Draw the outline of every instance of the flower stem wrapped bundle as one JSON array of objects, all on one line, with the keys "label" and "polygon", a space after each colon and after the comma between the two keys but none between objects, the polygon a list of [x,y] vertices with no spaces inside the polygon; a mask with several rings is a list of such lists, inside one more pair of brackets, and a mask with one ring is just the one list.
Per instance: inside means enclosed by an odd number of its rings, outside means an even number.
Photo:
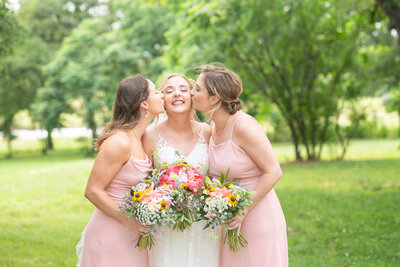
[{"label": "flower stem wrapped bundle", "polygon": [[203,207],[199,213],[199,217],[207,222],[204,229],[210,227],[213,229],[218,226],[223,226],[226,231],[226,234],[224,238],[224,243],[227,243],[229,249],[235,252],[239,251],[241,247],[247,247],[247,241],[240,232],[238,233],[237,229],[230,229],[228,226],[229,221],[242,210],[247,206],[251,206],[252,202],[250,195],[254,193],[253,191],[249,191],[242,187],[236,184],[234,180],[226,181],[226,177],[228,176],[229,171],[225,175],[222,173],[220,179],[211,179],[207,177],[205,179],[205,187],[202,192],[203,198]]},{"label": "flower stem wrapped bundle", "polygon": [[141,233],[138,239],[136,246],[141,250],[150,250],[154,243],[154,239],[153,235],[155,231],[155,224],[162,225],[169,224],[171,215],[173,213],[171,206],[172,201],[170,196],[157,187],[156,189],[151,181],[146,180],[133,187],[130,192],[125,198],[125,203],[122,207],[122,210],[130,217],[134,217],[143,224],[151,225],[151,229],[150,232],[145,234]]}]

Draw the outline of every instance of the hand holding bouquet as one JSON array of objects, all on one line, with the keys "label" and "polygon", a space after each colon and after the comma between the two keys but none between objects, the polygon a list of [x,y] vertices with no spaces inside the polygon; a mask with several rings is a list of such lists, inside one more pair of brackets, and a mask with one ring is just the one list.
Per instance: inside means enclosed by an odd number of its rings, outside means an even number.
[{"label": "hand holding bouquet", "polygon": [[130,194],[125,197],[125,204],[122,208],[123,211],[128,214],[128,217],[134,217],[143,224],[148,224],[152,226],[150,232],[145,234],[141,233],[136,245],[141,251],[143,249],[150,250],[154,243],[154,239],[153,235],[155,231],[154,224],[163,225],[169,223],[172,212],[171,205],[172,201],[169,195],[164,192],[159,188],[155,188],[153,182],[146,180],[131,188]]},{"label": "hand holding bouquet", "polygon": [[224,242],[228,242],[229,249],[235,252],[239,251],[241,247],[246,247],[248,243],[241,233],[236,229],[232,229],[228,227],[229,221],[242,210],[244,210],[244,207],[252,205],[252,202],[249,196],[255,192],[249,191],[242,187],[237,185],[232,181],[226,181],[227,175],[228,177],[229,169],[225,176],[223,173],[220,178],[211,180],[207,177],[205,180],[205,188],[202,192],[204,199],[203,208],[200,212],[201,219],[207,222],[204,229],[210,227],[213,229],[217,226],[221,225],[226,229],[226,234],[224,238]]}]

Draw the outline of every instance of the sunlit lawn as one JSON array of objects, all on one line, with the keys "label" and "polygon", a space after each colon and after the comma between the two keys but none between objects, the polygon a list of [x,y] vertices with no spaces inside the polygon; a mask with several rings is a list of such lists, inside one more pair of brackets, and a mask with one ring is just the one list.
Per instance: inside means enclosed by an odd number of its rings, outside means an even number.
[{"label": "sunlit lawn", "polygon": [[[283,163],[284,176],[276,187],[286,218],[288,227],[290,266],[400,266],[400,152],[397,148],[400,140],[366,140],[353,142],[346,161],[297,164]],[[10,160],[0,160],[0,255],[0,266],[74,266],[76,261],[75,246],[80,237],[80,234],[90,217],[94,207],[82,196],[94,157],[87,157],[76,142],[66,139],[58,139],[56,143],[57,150],[44,157],[34,149],[40,147],[35,141],[17,140],[15,158]],[[273,144],[281,163],[292,159],[293,150],[289,144]],[[4,158],[5,150],[4,143],[0,143],[0,156]],[[323,158],[330,157],[328,151]]]}]

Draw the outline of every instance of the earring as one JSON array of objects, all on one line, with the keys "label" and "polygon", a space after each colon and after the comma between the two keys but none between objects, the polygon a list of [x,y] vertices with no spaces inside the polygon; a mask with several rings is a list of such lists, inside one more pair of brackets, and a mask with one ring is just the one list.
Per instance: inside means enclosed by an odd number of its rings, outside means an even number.
[{"label": "earring", "polygon": [[147,109],[146,112],[145,117],[147,118],[149,115],[149,111]]}]

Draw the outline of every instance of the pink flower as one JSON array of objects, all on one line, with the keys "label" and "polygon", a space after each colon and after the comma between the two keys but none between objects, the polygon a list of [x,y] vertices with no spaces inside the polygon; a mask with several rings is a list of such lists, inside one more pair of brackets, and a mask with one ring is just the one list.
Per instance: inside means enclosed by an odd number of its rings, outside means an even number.
[{"label": "pink flower", "polygon": [[159,184],[161,186],[165,185],[168,186],[172,186],[173,189],[176,189],[177,186],[175,181],[169,178],[171,177],[167,174],[163,175],[160,179]]},{"label": "pink flower", "polygon": [[229,194],[233,191],[226,189],[224,186],[221,190],[220,188],[215,188],[213,192],[211,192],[217,194],[215,195],[220,195],[224,198],[228,196],[228,194]]},{"label": "pink flower", "polygon": [[178,165],[179,166],[173,166],[168,168],[167,171],[167,175],[170,175],[171,172],[173,172],[177,175],[179,175],[180,171],[184,168],[183,167]]}]

